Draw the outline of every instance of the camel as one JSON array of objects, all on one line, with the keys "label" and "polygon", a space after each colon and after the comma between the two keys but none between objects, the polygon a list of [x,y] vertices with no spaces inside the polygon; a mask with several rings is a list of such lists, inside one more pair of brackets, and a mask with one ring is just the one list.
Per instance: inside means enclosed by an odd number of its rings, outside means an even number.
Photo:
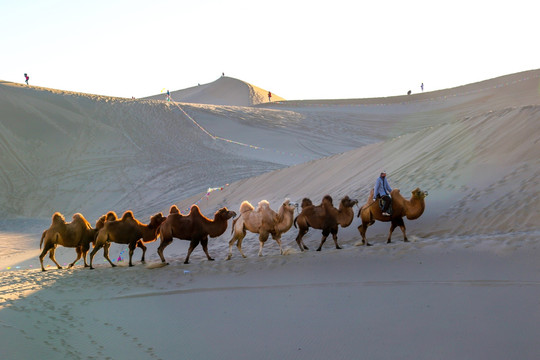
[{"label": "camel", "polygon": [[164,249],[172,243],[174,237],[183,240],[189,240],[190,244],[184,264],[189,264],[189,258],[196,245],[197,247],[200,242],[209,261],[215,260],[208,254],[208,236],[214,238],[223,234],[226,230],[228,220],[236,216],[235,211],[230,211],[225,207],[218,210],[214,215],[214,219],[212,220],[204,216],[197,205],[192,205],[189,214],[185,216],[178,213],[172,212],[161,225],[159,229],[159,234],[161,241],[157,251],[163,263],[167,263],[163,254]]},{"label": "camel", "polygon": [[287,198],[279,208],[278,213],[271,209],[268,201],[264,200],[260,201],[256,210],[248,201],[243,201],[239,208],[240,216],[233,220],[232,232],[233,236],[229,242],[229,251],[227,260],[230,260],[232,256],[232,247],[235,242],[242,257],[247,258],[242,251],[242,243],[247,231],[259,234],[259,251],[258,255],[262,257],[262,252],[264,244],[270,235],[278,243],[281,255],[283,255],[281,240],[281,236],[292,227],[294,211],[298,206]]},{"label": "camel", "polygon": [[129,267],[133,266],[132,261],[133,252],[136,247],[142,248],[143,254],[141,260],[144,264],[144,258],[146,250],[144,243],[152,242],[156,240],[156,231],[159,226],[165,219],[161,212],[152,216],[148,225],[142,223],[134,218],[132,211],[126,211],[120,220],[106,222],[103,227],[98,233],[95,241],[95,245],[90,255],[90,269],[94,269],[93,264],[93,259],[96,253],[103,247],[105,259],[114,267],[117,266],[109,259],[109,251],[110,243],[113,242],[120,244],[128,244],[129,252]]},{"label": "camel", "polygon": [[355,199],[350,199],[347,195],[342,199],[337,210],[333,205],[333,201],[330,195],[324,195],[321,205],[314,206],[309,198],[304,198],[302,202],[302,211],[294,220],[294,227],[298,227],[299,231],[296,239],[301,251],[308,250],[303,241],[303,237],[308,231],[310,227],[317,229],[321,229],[323,237],[317,251],[321,251],[323,245],[330,233],[332,234],[336,249],[341,249],[337,241],[338,226],[346,227],[350,225],[354,218],[354,214],[352,207],[359,202]]},{"label": "camel", "polygon": [[89,250],[91,242],[94,242],[97,232],[103,225],[107,221],[116,220],[116,214],[112,213],[101,216],[96,223],[96,228],[92,228],[89,222],[85,219],[83,215],[79,213],[74,214],[71,223],[66,223],[63,215],[56,211],[52,217],[52,222],[50,227],[42,233],[40,244],[40,250],[44,244],[42,252],[39,257],[42,271],[45,271],[43,260],[47,253],[50,252],[49,256],[52,261],[57,265],[58,269],[63,269],[55,258],[55,252],[57,245],[76,249],[77,257],[68,267],[71,268],[83,256],[84,266],[88,268],[87,259],[87,254]]},{"label": "camel", "polygon": [[376,220],[384,222],[391,222],[387,243],[391,243],[391,235],[395,228],[399,226],[403,233],[404,238],[404,242],[408,242],[406,234],[406,228],[403,219],[404,215],[410,220],[414,220],[418,218],[423,214],[425,207],[425,203],[424,198],[428,195],[428,191],[422,191],[417,187],[412,193],[410,200],[406,200],[400,193],[400,189],[393,189],[391,193],[393,211],[390,216],[383,216],[378,201],[373,201],[373,197],[374,189],[371,190],[368,200],[359,210],[357,217],[361,217],[362,223],[358,228],[362,238],[362,245],[372,246],[366,241],[366,231],[369,226],[375,223]]}]

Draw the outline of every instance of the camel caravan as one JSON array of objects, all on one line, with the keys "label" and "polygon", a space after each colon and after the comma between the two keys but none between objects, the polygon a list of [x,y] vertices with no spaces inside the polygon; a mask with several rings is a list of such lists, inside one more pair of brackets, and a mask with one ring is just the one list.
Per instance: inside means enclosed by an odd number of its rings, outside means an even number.
[{"label": "camel caravan", "polygon": [[[301,203],[301,211],[297,203],[285,199],[277,211],[272,210],[267,200],[261,200],[256,208],[247,201],[241,203],[238,214],[224,207],[215,212],[213,220],[203,215],[197,205],[192,205],[189,214],[183,216],[176,205],[171,206],[168,217],[164,217],[161,212],[153,215],[148,224],[144,224],[135,218],[132,211],[126,211],[120,219],[112,210],[99,218],[94,228],[80,213],[73,214],[72,222],[66,223],[64,216],[57,212],[53,213],[51,226],[43,232],[40,243],[41,254],[39,256],[42,272],[46,270],[43,264],[43,260],[47,253],[58,268],[62,268],[55,258],[55,251],[58,245],[75,248],[77,257],[68,267],[73,267],[82,256],[85,266],[93,270],[93,258],[102,247],[105,258],[113,267],[117,266],[109,259],[109,249],[112,242],[129,246],[129,266],[133,266],[132,258],[135,248],[142,248],[141,262],[145,263],[146,243],[161,239],[157,252],[163,264],[167,264],[164,255],[165,248],[172,243],[174,238],[190,241],[189,249],[183,263],[187,264],[193,251],[200,243],[209,261],[214,261],[208,250],[208,238],[218,237],[225,233],[229,219],[233,219],[227,260],[232,259],[232,249],[235,244],[242,257],[247,258],[242,249],[242,243],[248,231],[259,235],[259,256],[263,256],[263,246],[270,236],[275,240],[279,247],[280,254],[283,255],[281,237],[294,226],[299,230],[295,240],[302,252],[309,249],[302,240],[310,228],[322,230],[322,239],[316,251],[320,251],[331,233],[336,249],[340,249],[337,236],[339,226],[348,227],[354,220],[353,206],[358,205],[358,200],[344,196],[336,209],[331,195],[325,195],[320,205],[314,205],[310,198],[304,198]],[[405,199],[398,189],[391,190],[392,206],[391,213],[383,212],[381,203],[373,198],[374,190],[372,189],[367,201],[359,210],[356,216],[362,218],[358,230],[362,238],[362,245],[371,246],[366,239],[366,229],[376,221],[391,222],[387,243],[391,243],[391,234],[397,226],[401,228],[404,238],[404,242],[408,242],[403,216],[410,220],[418,219],[425,210],[425,198],[429,193],[416,188],[409,200]],[[88,264],[86,259],[91,244],[93,245]],[[295,211],[299,211],[298,215],[294,218]]]}]

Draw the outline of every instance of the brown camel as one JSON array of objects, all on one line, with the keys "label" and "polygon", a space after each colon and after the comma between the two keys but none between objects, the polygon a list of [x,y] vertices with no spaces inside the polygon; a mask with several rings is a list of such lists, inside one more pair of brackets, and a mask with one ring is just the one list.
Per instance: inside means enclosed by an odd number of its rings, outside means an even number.
[{"label": "brown camel", "polygon": [[333,201],[330,195],[324,195],[321,205],[314,206],[310,199],[305,198],[302,202],[302,212],[295,218],[294,222],[295,228],[298,224],[299,231],[296,239],[301,251],[308,250],[303,241],[303,237],[308,231],[310,227],[317,229],[321,229],[323,237],[317,251],[321,251],[322,246],[331,232],[337,250],[342,248],[337,243],[338,226],[346,227],[349,226],[354,218],[354,214],[352,207],[359,202],[355,199],[350,199],[347,195],[342,199],[337,210],[333,205]]},{"label": "brown camel", "polygon": [[423,214],[425,207],[425,203],[424,198],[428,195],[428,191],[422,191],[417,187],[412,193],[410,200],[406,200],[400,193],[399,189],[392,190],[391,194],[393,210],[391,216],[384,216],[377,201],[373,201],[373,188],[371,191],[368,200],[360,209],[357,216],[361,217],[362,223],[358,228],[362,238],[362,245],[370,246],[366,239],[366,231],[369,226],[375,223],[376,220],[384,222],[391,222],[387,243],[391,243],[391,235],[395,228],[399,226],[403,233],[404,238],[404,242],[408,242],[406,234],[406,228],[403,219],[404,215],[410,220],[418,219]]},{"label": "brown camel", "polygon": [[159,226],[165,219],[161,213],[152,216],[148,225],[142,223],[135,219],[131,211],[126,211],[120,220],[106,222],[103,227],[98,233],[96,238],[94,247],[90,255],[90,269],[93,269],[93,258],[99,249],[104,248],[104,256],[114,268],[116,265],[109,259],[109,251],[110,243],[113,242],[120,244],[128,244],[129,252],[129,266],[133,266],[132,261],[133,252],[136,247],[142,248],[143,254],[140,262],[144,262],[144,258],[146,250],[144,243],[151,242],[156,240],[156,231]]},{"label": "brown camel", "polygon": [[227,221],[237,215],[234,211],[230,211],[225,207],[218,210],[214,215],[214,219],[212,220],[204,216],[197,205],[192,205],[189,215],[184,216],[179,213],[171,213],[161,225],[159,229],[159,234],[161,241],[157,251],[163,263],[166,263],[163,253],[164,249],[172,243],[174,237],[183,240],[190,240],[190,245],[184,263],[188,265],[190,256],[196,245],[197,247],[200,242],[209,261],[215,260],[208,254],[208,236],[214,238],[223,234],[227,227]]},{"label": "brown camel", "polygon": [[83,215],[79,213],[73,214],[73,219],[71,223],[66,223],[63,215],[58,212],[53,214],[51,227],[43,232],[40,242],[40,250],[44,243],[42,252],[39,257],[42,271],[45,271],[43,260],[47,253],[50,252],[49,257],[57,266],[60,270],[62,268],[55,258],[55,252],[57,245],[74,248],[76,249],[77,257],[68,267],[72,267],[83,256],[84,266],[88,268],[87,259],[87,254],[89,250],[91,242],[94,242],[97,232],[103,225],[107,221],[116,220],[116,214],[110,213],[101,217],[96,223],[96,228],[92,228],[89,222],[85,219]]},{"label": "brown camel", "polygon": [[229,251],[227,260],[230,260],[232,256],[232,248],[234,243],[236,243],[241,255],[246,258],[241,247],[242,243],[247,231],[259,234],[259,240],[260,244],[258,256],[262,256],[262,252],[264,244],[270,235],[279,244],[280,254],[283,254],[281,243],[281,236],[292,227],[294,212],[298,205],[286,198],[280,207],[277,213],[271,209],[268,201],[264,200],[260,201],[256,210],[248,201],[244,201],[240,206],[240,216],[233,220],[232,232],[233,236],[229,242]]}]

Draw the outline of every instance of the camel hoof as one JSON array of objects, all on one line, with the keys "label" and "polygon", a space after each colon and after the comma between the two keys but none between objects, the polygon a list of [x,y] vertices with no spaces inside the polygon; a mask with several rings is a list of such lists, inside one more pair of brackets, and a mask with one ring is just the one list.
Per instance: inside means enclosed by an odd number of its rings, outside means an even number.
[{"label": "camel hoof", "polygon": [[336,249],[342,249],[342,247],[338,246],[336,246]]},{"label": "camel hoof", "polygon": [[391,242],[391,240],[389,240],[388,239],[387,244],[390,244]]},{"label": "camel hoof", "polygon": [[189,264],[189,261],[185,261],[184,264]]},{"label": "camel hoof", "polygon": [[96,268],[92,267],[89,267],[89,270],[94,270]]},{"label": "camel hoof", "polygon": [[367,242],[366,246],[372,246],[372,244],[368,243]]},{"label": "camel hoof", "polygon": [[321,248],[319,248],[315,251],[321,251]]},{"label": "camel hoof", "polygon": [[112,267],[116,267],[118,265],[112,264],[111,265]]},{"label": "camel hoof", "polygon": [[214,258],[210,258],[207,260],[211,261],[215,261],[215,259]]},{"label": "camel hoof", "polygon": [[47,270],[43,268],[42,267],[42,272],[45,272]]},{"label": "camel hoof", "polygon": [[409,242],[409,240],[408,239],[404,239],[404,242]]}]

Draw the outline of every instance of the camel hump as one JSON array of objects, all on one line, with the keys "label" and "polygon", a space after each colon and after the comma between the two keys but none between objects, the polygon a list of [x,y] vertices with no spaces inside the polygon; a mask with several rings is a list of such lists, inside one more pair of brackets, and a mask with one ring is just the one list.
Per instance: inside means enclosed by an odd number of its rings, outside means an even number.
[{"label": "camel hump", "polygon": [[109,211],[105,216],[105,220],[108,221],[113,221],[118,219],[118,218],[117,214],[113,211]]},{"label": "camel hump", "polygon": [[247,200],[245,201],[243,201],[240,206],[240,213],[243,213],[247,211],[251,211],[255,209],[254,208]]},{"label": "camel hump", "polygon": [[333,206],[333,200],[331,196],[329,195],[325,195],[322,200],[323,205],[325,203],[326,203]]},{"label": "camel hump", "polygon": [[199,207],[195,204],[193,205],[192,205],[190,209],[190,214],[189,212],[188,216],[199,216],[199,217],[203,216],[201,212]]},{"label": "camel hump", "polygon": [[75,213],[72,218],[72,221],[75,222],[79,222],[85,225],[87,228],[91,228],[91,226],[90,224],[81,213]]},{"label": "camel hump", "polygon": [[63,215],[61,213],[57,212],[55,212],[52,217],[52,223],[65,223],[65,219]]},{"label": "camel hump", "polygon": [[134,219],[133,211],[129,210],[125,212],[122,216],[121,220],[123,221],[129,219]]},{"label": "camel hump", "polygon": [[399,194],[400,192],[400,190],[398,189],[393,189],[390,194],[392,196],[395,194]]},{"label": "camel hump", "polygon": [[179,214],[180,212],[179,208],[175,205],[173,205],[170,207],[169,214]]},{"label": "camel hump", "polygon": [[260,211],[265,210],[270,208],[269,202],[266,200],[261,200],[258,204],[258,205],[257,211]]},{"label": "camel hump", "polygon": [[301,204],[301,208],[303,209],[309,206],[312,206],[313,205],[312,201],[308,198],[303,198]]}]

